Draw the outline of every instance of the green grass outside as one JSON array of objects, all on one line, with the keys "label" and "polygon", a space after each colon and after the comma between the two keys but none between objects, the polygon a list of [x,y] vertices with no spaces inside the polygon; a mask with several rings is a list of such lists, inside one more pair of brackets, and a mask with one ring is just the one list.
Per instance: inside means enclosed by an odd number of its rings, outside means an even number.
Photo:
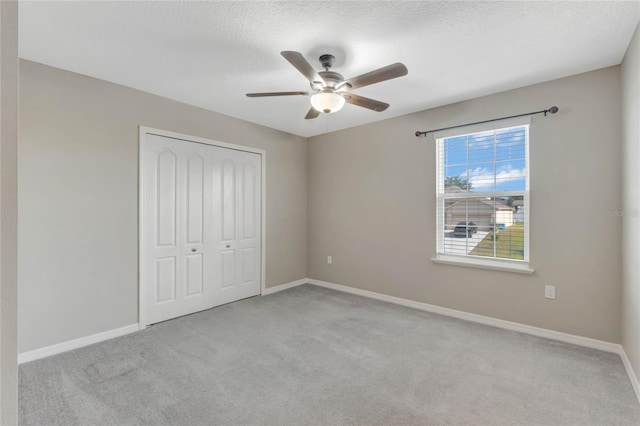
[{"label": "green grass outside", "polygon": [[[524,222],[518,222],[502,231],[498,231],[496,235],[495,246],[495,256],[498,258],[524,260]],[[485,236],[485,238],[468,254],[477,256],[494,257],[494,232],[491,232]]]}]

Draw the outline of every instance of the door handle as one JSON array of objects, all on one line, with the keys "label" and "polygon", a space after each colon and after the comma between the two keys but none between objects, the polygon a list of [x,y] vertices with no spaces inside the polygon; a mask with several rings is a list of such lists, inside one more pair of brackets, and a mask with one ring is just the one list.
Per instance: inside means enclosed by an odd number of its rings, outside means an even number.
[{"label": "door handle", "polygon": [[198,250],[196,248],[192,248],[191,251],[191,252],[195,252]]},{"label": "door handle", "polygon": [[226,248],[231,248],[231,245],[230,244],[226,244]]}]

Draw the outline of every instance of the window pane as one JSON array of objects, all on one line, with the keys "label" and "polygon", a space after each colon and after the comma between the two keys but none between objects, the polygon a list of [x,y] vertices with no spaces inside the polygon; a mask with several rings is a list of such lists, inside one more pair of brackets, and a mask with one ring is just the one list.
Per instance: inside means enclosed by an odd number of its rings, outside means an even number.
[{"label": "window pane", "polygon": [[495,191],[495,180],[496,176],[495,169],[496,164],[493,162],[488,163],[482,163],[470,164],[468,173],[469,175],[470,190],[476,192],[484,192]]},{"label": "window pane", "polygon": [[[459,254],[466,255],[471,254],[479,242],[480,242],[489,234],[492,229],[494,210],[493,201],[485,197],[474,197],[467,199],[445,199],[444,236],[444,252],[448,254]],[[493,256],[493,248],[490,255]]]},{"label": "window pane", "polygon": [[466,255],[470,251],[467,247],[467,236],[466,229],[455,228],[459,221],[466,221],[467,201],[465,200],[456,200],[446,199],[445,201],[444,252],[450,254],[461,254]]},{"label": "window pane", "polygon": [[467,220],[473,223],[473,225],[477,226],[480,231],[489,231],[489,228],[493,225],[494,207],[494,203],[491,198],[481,197],[476,197],[467,199]]},{"label": "window pane", "polygon": [[489,199],[494,203],[494,214],[488,234],[468,253],[475,256],[486,256],[507,259],[524,260],[524,243],[525,221],[529,219],[525,215],[524,197],[520,196],[514,197],[502,197]]},{"label": "window pane", "polygon": [[468,138],[468,152],[469,164],[493,162],[495,157],[494,146],[495,141],[493,132],[485,132],[471,135]]},{"label": "window pane", "polygon": [[459,137],[445,139],[444,144],[444,162],[445,166],[454,165],[466,165],[467,161],[467,137],[463,136]]},{"label": "window pane", "polygon": [[525,137],[526,137],[524,128],[517,128],[513,129],[505,129],[496,131],[496,161],[515,160],[524,160],[526,153],[525,148],[526,144]]},{"label": "window pane", "polygon": [[520,190],[524,191],[526,188],[526,165],[525,160],[513,160],[509,161],[496,162],[496,191],[515,191]]},{"label": "window pane", "polygon": [[494,258],[494,250],[495,246],[494,241],[495,236],[493,227],[490,227],[488,232],[484,236],[474,247],[469,253],[474,256],[489,257]]},{"label": "window pane", "polygon": [[467,192],[468,190],[467,167],[464,165],[454,165],[445,167],[445,179],[444,183],[445,193]]},{"label": "window pane", "polygon": [[524,258],[524,223],[522,222],[505,228],[505,231],[498,230],[496,234],[496,239],[495,243],[496,247],[496,257],[499,258],[523,260]]}]

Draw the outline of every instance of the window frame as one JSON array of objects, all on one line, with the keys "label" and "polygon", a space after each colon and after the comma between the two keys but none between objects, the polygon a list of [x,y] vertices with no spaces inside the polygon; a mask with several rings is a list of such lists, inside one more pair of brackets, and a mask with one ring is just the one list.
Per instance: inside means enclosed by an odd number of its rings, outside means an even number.
[{"label": "window frame", "polygon": [[[530,188],[531,184],[530,175],[530,117],[522,117],[518,119],[505,120],[500,123],[487,123],[455,129],[435,134],[434,137],[436,144],[436,256],[431,260],[435,263],[473,267],[530,274],[534,272],[530,265]],[[486,191],[478,192],[446,193],[444,186],[445,179],[444,148],[444,139],[464,136],[491,131],[497,131],[525,127],[525,189],[514,191]],[[504,197],[507,196],[523,196],[524,232],[524,248],[523,259],[511,259],[465,254],[445,253],[445,238],[444,234],[446,222],[444,205],[446,199],[466,199],[478,197]]]}]

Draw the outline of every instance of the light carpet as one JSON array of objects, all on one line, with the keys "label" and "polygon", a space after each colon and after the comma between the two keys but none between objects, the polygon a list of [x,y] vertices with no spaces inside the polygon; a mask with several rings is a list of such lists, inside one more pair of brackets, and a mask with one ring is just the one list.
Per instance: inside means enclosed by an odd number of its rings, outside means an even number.
[{"label": "light carpet", "polygon": [[20,423],[27,425],[71,424],[154,425],[403,425],[448,424],[503,425],[640,424],[640,409],[619,355],[612,354],[455,319],[305,284],[270,296],[252,298],[152,326],[146,330],[20,366]]}]

